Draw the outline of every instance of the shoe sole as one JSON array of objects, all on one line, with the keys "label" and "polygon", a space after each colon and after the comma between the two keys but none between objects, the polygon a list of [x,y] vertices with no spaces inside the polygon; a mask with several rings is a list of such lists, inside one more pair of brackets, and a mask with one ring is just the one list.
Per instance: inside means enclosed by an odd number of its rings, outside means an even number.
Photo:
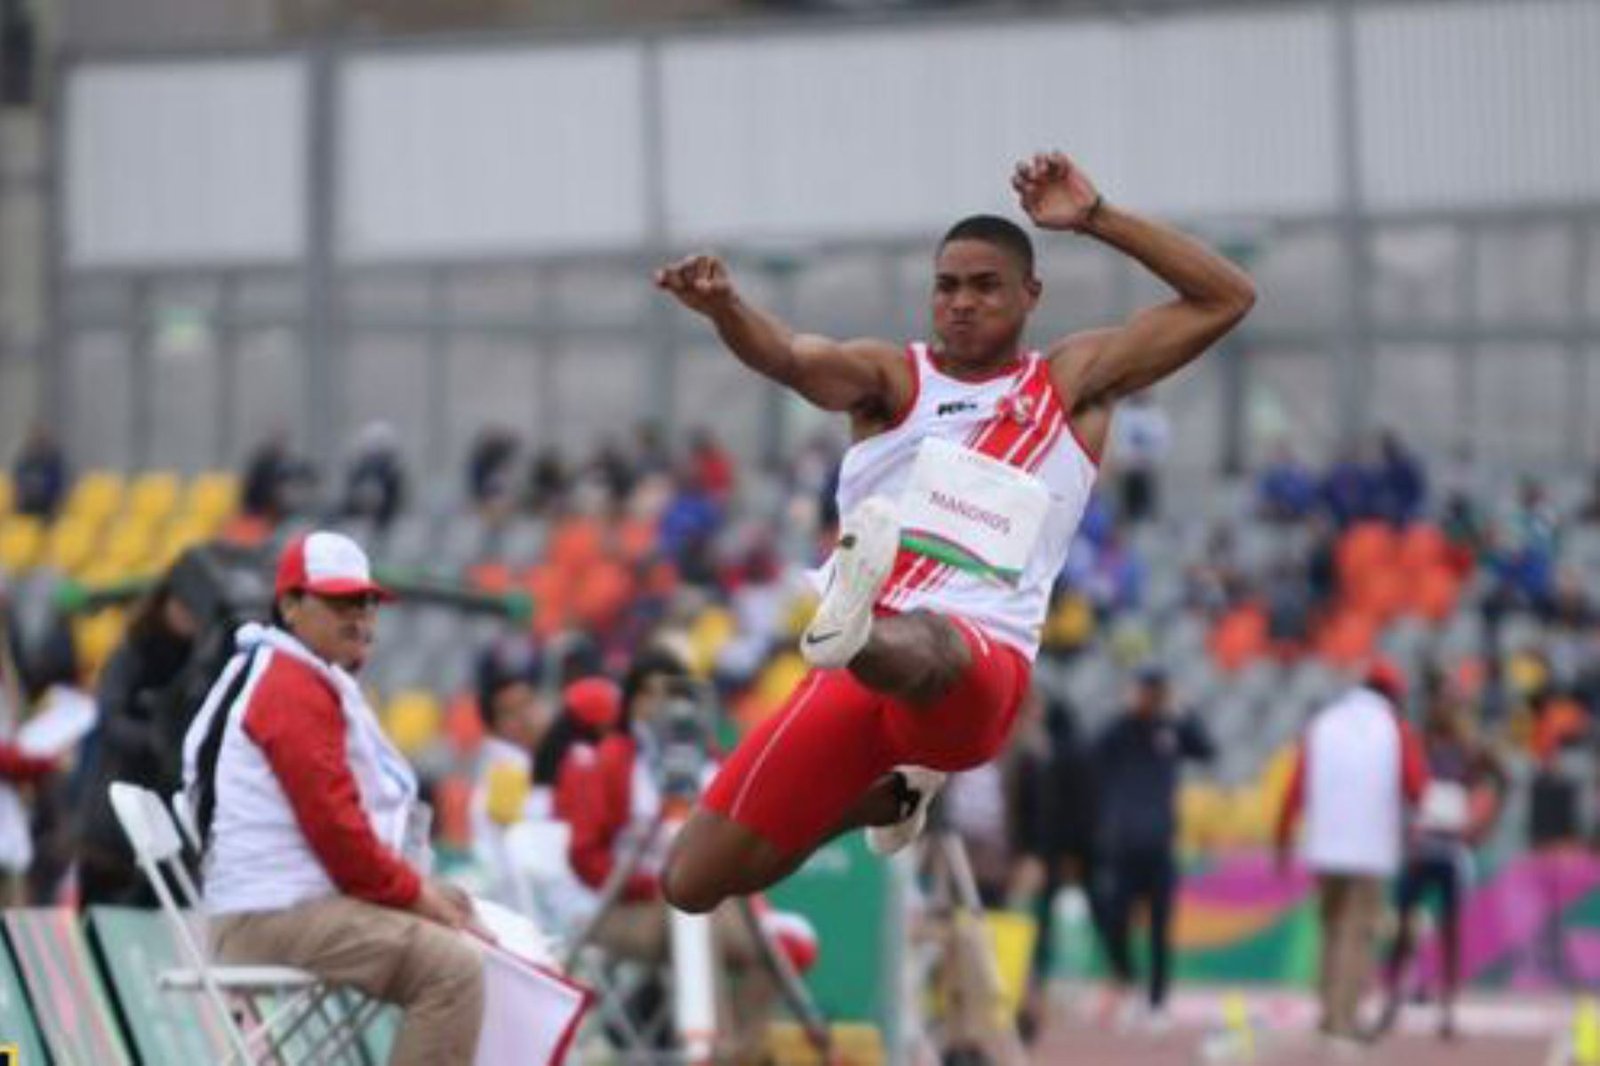
[{"label": "shoe sole", "polygon": [[799,645],[803,659],[818,668],[836,668],[847,664],[865,643],[865,633],[877,595],[893,569],[900,533],[898,518],[891,505],[876,498],[868,498],[845,522],[836,556],[833,581],[810,624],[806,628]]}]

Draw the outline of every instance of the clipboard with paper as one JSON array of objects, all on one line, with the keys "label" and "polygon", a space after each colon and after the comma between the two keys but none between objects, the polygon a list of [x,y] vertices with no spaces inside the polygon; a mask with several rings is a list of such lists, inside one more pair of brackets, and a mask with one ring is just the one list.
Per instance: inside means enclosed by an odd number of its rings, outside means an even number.
[{"label": "clipboard with paper", "polygon": [[939,437],[923,440],[901,499],[902,547],[1001,585],[1016,587],[1037,544],[1051,500],[1044,482],[1023,470]]}]

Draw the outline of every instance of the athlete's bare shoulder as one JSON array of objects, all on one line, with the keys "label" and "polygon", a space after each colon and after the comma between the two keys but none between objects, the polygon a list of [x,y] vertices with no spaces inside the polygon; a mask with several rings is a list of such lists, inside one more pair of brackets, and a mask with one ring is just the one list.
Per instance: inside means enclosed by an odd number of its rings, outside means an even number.
[{"label": "athlete's bare shoulder", "polygon": [[895,425],[915,402],[917,383],[908,348],[886,340],[862,338],[838,343],[839,357],[872,376],[876,385],[862,402],[850,408],[852,435],[858,441],[877,434]]}]

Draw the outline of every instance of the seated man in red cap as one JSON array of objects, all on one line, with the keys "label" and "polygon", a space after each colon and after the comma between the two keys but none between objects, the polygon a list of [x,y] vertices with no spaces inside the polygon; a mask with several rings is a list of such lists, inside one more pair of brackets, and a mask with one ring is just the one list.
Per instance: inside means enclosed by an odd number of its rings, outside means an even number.
[{"label": "seated man in red cap", "polygon": [[341,533],[315,532],[290,542],[278,562],[271,626],[245,625],[237,635],[238,652],[215,683],[184,740],[185,787],[204,842],[203,884],[215,955],[228,963],[290,965],[404,1008],[404,1019],[389,1062],[406,1066],[472,1063],[479,1039],[484,1003],[483,959],[459,930],[473,919],[466,894],[426,879],[406,852],[419,852],[416,775],[384,735],[355,678],[368,659],[374,636],[377,606],[389,594],[372,581],[363,549]]}]

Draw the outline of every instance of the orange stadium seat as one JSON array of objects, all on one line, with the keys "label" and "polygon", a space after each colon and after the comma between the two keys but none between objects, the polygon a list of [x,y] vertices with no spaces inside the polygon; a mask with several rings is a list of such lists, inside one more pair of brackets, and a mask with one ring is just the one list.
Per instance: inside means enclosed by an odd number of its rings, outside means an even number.
[{"label": "orange stadium seat", "polygon": [[472,782],[460,776],[448,776],[436,782],[433,791],[433,801],[436,835],[441,842],[453,848],[463,849],[471,845],[471,825],[470,812],[472,788]]},{"label": "orange stadium seat", "polygon": [[1266,613],[1258,604],[1243,604],[1232,610],[1219,621],[1213,631],[1210,642],[1212,656],[1224,670],[1236,671],[1265,654],[1268,647],[1268,621]]},{"label": "orange stadium seat", "polygon": [[452,700],[444,716],[444,735],[455,753],[464,758],[470,758],[476,755],[487,732],[474,695],[462,694]]},{"label": "orange stadium seat", "polygon": [[1373,569],[1390,564],[1396,560],[1398,552],[1398,541],[1391,527],[1381,522],[1369,521],[1357,524],[1342,535],[1336,548],[1336,562],[1341,579],[1348,582]]}]

